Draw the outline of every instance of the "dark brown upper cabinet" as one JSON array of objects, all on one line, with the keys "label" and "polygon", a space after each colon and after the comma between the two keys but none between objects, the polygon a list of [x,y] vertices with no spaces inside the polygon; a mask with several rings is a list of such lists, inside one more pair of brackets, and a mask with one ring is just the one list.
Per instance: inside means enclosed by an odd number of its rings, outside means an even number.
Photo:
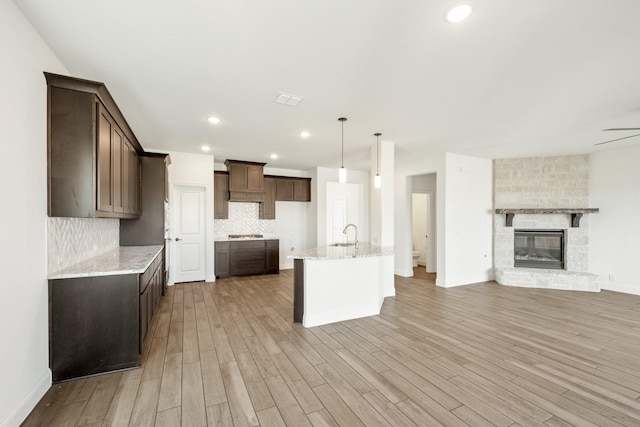
[{"label": "dark brown upper cabinet", "polygon": [[120,246],[155,245],[165,245],[165,227],[166,223],[165,198],[168,170],[171,160],[168,154],[152,153],[147,153],[140,157],[142,184],[141,201],[145,208],[138,218],[120,220]]},{"label": "dark brown upper cabinet", "polygon": [[287,177],[277,177],[276,182],[276,201],[310,201],[311,199],[310,195],[311,191],[310,186],[311,178]]},{"label": "dark brown upper cabinet", "polygon": [[214,219],[228,219],[229,189],[229,175],[227,172],[219,171],[214,171]]},{"label": "dark brown upper cabinet", "polygon": [[276,217],[275,207],[276,197],[276,178],[266,177],[264,179],[264,199],[262,203],[260,203],[259,210],[259,219],[275,219]]},{"label": "dark brown upper cabinet", "polygon": [[261,163],[231,160],[226,160],[225,163],[227,167],[229,175],[229,201],[236,202],[262,202],[264,199],[264,167],[265,163]]},{"label": "dark brown upper cabinet", "polygon": [[48,215],[59,217],[98,217],[137,218],[141,213],[140,194],[140,154],[145,153],[104,84],[44,72],[48,86]]}]

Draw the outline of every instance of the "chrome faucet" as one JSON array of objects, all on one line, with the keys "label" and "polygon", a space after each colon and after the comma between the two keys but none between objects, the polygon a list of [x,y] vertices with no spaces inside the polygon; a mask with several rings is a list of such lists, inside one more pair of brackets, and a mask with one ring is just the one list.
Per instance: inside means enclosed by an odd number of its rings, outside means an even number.
[{"label": "chrome faucet", "polygon": [[343,234],[347,234],[347,230],[349,227],[353,227],[355,231],[355,249],[358,249],[359,243],[358,244],[357,231],[358,233],[357,226],[354,224],[350,223],[345,226],[343,230]]}]

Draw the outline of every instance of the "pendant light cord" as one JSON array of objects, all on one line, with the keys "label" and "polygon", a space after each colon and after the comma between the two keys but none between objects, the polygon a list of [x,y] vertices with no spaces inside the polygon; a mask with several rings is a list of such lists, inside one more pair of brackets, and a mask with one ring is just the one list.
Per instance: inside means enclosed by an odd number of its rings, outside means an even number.
[{"label": "pendant light cord", "polygon": [[341,123],[341,168],[344,168],[344,122],[348,119],[343,117],[338,119]]},{"label": "pendant light cord", "polygon": [[377,174],[379,174],[380,162],[380,152],[379,139],[379,135],[380,134],[376,135],[377,139]]},{"label": "pendant light cord", "polygon": [[344,162],[343,160],[344,156],[344,120],[342,120],[341,123],[341,167],[345,167],[343,166]]},{"label": "pendant light cord", "polygon": [[382,134],[380,133],[375,133],[374,135],[376,136],[377,144],[377,167],[377,175],[379,175],[380,163],[380,155],[379,136]]}]

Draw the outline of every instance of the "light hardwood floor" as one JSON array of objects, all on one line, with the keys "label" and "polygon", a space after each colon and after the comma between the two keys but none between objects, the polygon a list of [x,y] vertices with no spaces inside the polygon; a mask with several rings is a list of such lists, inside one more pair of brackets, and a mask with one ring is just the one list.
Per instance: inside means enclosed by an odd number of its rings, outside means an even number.
[{"label": "light hardwood floor", "polygon": [[465,426],[571,425],[586,426],[640,425],[640,297],[610,292],[593,293],[507,288],[490,282],[449,289],[435,288],[434,277],[417,269],[415,278],[396,278],[397,297],[385,299],[381,315],[307,329],[292,323],[292,271],[280,275],[225,279],[212,283],[192,283],[173,286],[161,301],[142,368],[53,385],[23,425],[28,426],[57,425],[260,426]]}]

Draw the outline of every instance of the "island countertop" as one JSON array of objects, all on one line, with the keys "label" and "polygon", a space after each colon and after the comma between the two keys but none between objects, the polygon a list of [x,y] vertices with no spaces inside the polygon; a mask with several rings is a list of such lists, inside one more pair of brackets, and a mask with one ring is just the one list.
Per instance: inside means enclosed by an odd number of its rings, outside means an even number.
[{"label": "island countertop", "polygon": [[152,262],[165,246],[162,245],[154,245],[150,246],[124,246],[116,248],[48,275],[48,279],[60,279],[86,277],[114,275],[135,274],[141,274],[150,266]]},{"label": "island countertop", "polygon": [[373,245],[367,242],[359,242],[357,250],[354,245],[350,246],[323,246],[309,249],[288,255],[289,259],[307,259],[311,260],[334,259],[340,259],[357,258],[378,256],[393,255],[394,251],[394,246],[381,246]]}]

